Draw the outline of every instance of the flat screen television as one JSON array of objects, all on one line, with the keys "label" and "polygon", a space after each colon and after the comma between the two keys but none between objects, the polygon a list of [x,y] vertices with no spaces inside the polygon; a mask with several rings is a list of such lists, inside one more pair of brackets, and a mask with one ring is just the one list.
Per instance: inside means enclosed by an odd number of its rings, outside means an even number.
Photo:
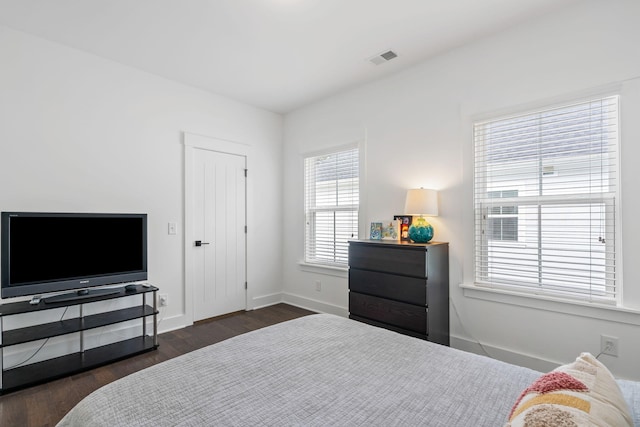
[{"label": "flat screen television", "polygon": [[2,298],[36,295],[69,290],[79,290],[73,295],[86,296],[101,290],[86,291],[90,287],[143,280],[147,280],[147,214],[77,213],[2,212],[0,226],[0,281]]}]

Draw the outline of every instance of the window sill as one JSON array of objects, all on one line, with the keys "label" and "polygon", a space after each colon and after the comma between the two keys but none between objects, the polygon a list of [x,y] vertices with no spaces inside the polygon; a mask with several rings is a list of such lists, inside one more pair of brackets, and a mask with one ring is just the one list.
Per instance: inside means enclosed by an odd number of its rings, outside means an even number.
[{"label": "window sill", "polygon": [[298,264],[302,271],[333,276],[345,278],[349,277],[348,276],[348,267],[342,267],[329,265],[308,263],[301,261]]},{"label": "window sill", "polygon": [[634,325],[640,326],[640,311],[619,306],[568,300],[546,296],[522,293],[507,290],[488,288],[472,284],[459,284],[464,296],[470,298],[494,302],[559,313]]}]

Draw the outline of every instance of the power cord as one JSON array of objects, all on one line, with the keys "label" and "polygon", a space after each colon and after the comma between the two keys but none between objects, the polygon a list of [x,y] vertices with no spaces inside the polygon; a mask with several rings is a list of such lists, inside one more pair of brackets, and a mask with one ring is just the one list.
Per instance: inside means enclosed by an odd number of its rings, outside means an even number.
[{"label": "power cord", "polygon": [[[44,341],[33,354],[32,354],[26,359],[18,363],[8,367],[4,368],[4,370],[12,369],[23,365],[28,362],[36,356],[43,348],[47,344],[51,337],[47,337]],[[160,324],[164,318],[166,314],[164,311],[158,310],[162,315],[156,324],[159,329]],[[58,322],[62,322],[70,306],[67,306],[61,316]],[[97,342],[101,344],[101,339],[104,332],[104,328],[103,328],[97,338]],[[110,305],[113,306],[113,303]],[[118,334],[118,332],[115,333]]]},{"label": "power cord", "polygon": [[[48,342],[50,339],[50,337],[44,340],[44,341],[36,351],[30,356],[26,359],[12,366],[3,369],[7,370],[15,368],[25,364],[37,355]],[[70,306],[67,306],[64,311],[59,321],[62,322],[63,319],[69,307]]]},{"label": "power cord", "polygon": [[596,357],[596,359],[599,359],[600,356],[606,353],[610,350],[612,349],[613,345],[609,342]]},{"label": "power cord", "polygon": [[159,329],[161,324],[164,319],[166,315],[166,310],[160,310],[159,308],[161,307],[158,307],[158,310],[159,314],[161,314],[161,316],[157,316],[160,318],[157,320],[157,329]]},{"label": "power cord", "polygon": [[[459,315],[458,311],[452,298],[449,298],[449,300],[456,316],[462,328],[463,332],[470,336],[475,343],[479,345],[485,355],[489,357],[492,357],[487,350],[484,345],[471,334],[465,327]],[[606,345],[596,357],[594,358],[599,359],[601,355],[605,354],[612,349],[613,345],[609,341]]]},{"label": "power cord", "polygon": [[491,358],[494,358],[489,353],[483,344],[472,335],[474,334],[469,333],[467,329],[465,327],[462,321],[454,302],[452,298],[450,296],[449,300],[456,316],[461,326],[464,333],[471,337],[473,341],[478,344],[485,355]]}]

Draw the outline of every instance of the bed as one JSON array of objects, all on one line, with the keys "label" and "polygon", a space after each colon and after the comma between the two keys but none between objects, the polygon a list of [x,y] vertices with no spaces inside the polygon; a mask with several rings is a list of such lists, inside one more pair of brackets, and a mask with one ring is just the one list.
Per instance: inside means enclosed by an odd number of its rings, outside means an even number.
[{"label": "bed", "polygon": [[[508,421],[512,408],[523,391],[542,376],[539,372],[399,334],[333,315],[319,314],[300,318],[241,335],[142,370],[105,386],[86,397],[61,420],[58,426],[240,426],[270,425],[285,426],[504,426]],[[640,407],[640,386],[632,381],[617,381],[638,426],[639,420],[633,409]]]}]

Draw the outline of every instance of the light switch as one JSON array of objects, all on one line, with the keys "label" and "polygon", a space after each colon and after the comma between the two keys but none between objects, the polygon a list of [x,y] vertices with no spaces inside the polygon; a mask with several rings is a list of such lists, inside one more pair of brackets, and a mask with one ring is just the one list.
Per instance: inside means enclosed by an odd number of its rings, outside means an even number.
[{"label": "light switch", "polygon": [[171,235],[175,235],[176,233],[177,228],[177,224],[174,222],[169,222],[168,225],[168,234]]}]

